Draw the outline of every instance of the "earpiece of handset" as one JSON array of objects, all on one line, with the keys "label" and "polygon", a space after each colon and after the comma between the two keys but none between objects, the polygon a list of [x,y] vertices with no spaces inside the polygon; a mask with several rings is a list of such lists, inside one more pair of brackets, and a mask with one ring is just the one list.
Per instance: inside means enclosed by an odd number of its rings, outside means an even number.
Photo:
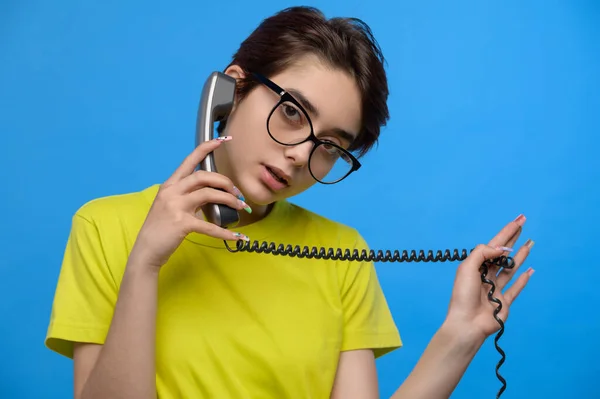
[{"label": "earpiece of handset", "polygon": [[[236,83],[235,79],[221,72],[213,72],[208,78],[205,83],[202,92],[197,115],[196,128],[196,147],[202,143],[214,139],[214,123],[226,119],[231,111],[234,103]],[[239,221],[239,215],[237,210],[222,204],[207,204],[202,207],[202,211],[206,220],[219,226],[226,228],[235,227]],[[212,172],[217,172],[212,152],[198,165],[197,169]]]}]

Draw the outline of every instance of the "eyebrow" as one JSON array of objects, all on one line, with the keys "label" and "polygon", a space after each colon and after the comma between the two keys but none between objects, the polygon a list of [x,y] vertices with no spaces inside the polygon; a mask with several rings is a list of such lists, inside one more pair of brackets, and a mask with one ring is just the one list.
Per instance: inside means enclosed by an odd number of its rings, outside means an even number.
[{"label": "eyebrow", "polygon": [[345,130],[339,128],[335,128],[330,130],[330,131],[338,136],[342,139],[346,141],[351,144],[352,143],[356,140],[356,136],[349,132]]},{"label": "eyebrow", "polygon": [[[285,90],[301,103],[304,108],[310,113],[314,115],[315,117],[319,117],[319,112],[315,106],[306,98],[302,92],[296,89],[290,88]],[[350,143],[355,142],[357,135],[351,133],[343,129],[339,128],[334,128],[329,131],[337,135],[342,139]]]},{"label": "eyebrow", "polygon": [[295,98],[302,103],[303,107],[310,113],[315,115],[315,117],[319,117],[319,112],[313,104],[306,98],[302,92],[296,89],[291,88],[286,90],[288,92]]}]

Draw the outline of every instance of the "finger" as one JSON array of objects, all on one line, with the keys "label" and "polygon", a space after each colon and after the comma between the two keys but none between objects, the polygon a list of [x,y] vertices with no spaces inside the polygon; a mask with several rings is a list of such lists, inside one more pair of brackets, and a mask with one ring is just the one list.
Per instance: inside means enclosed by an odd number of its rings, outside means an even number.
[{"label": "finger", "polygon": [[186,225],[188,233],[194,232],[205,235],[225,240],[232,240],[236,241],[238,240],[249,241],[249,239],[246,235],[228,230],[209,222],[204,221],[190,215]]},{"label": "finger", "polygon": [[521,234],[523,231],[523,227],[521,226],[520,225],[516,232],[512,236],[505,245],[506,246],[510,248],[514,248],[513,247],[521,235]]},{"label": "finger", "polygon": [[217,188],[225,191],[235,196],[241,193],[235,187],[232,181],[227,177],[221,174],[213,172],[207,172],[202,170],[198,170],[178,181],[175,185],[176,191],[182,194],[186,194],[207,187]]},{"label": "finger", "polygon": [[183,198],[186,204],[186,208],[192,209],[194,213],[203,205],[208,203],[228,205],[231,208],[239,210],[246,209],[246,211],[250,213],[251,211],[249,207],[246,203],[230,193],[216,189],[207,187],[190,193]]},{"label": "finger", "polygon": [[[494,247],[499,246],[504,246],[507,248],[500,256],[508,256],[513,250],[512,248],[518,239],[522,231],[522,227],[525,221],[525,216],[521,214],[510,223],[509,223],[491,240],[489,244]],[[490,279],[495,281],[497,275],[501,269],[500,267],[494,264],[490,264],[488,270]]]},{"label": "finger", "polygon": [[203,143],[198,146],[189,154],[166,182],[165,185],[169,185],[184,178],[186,176],[190,175],[195,170],[197,166],[208,154],[216,149],[224,142],[231,140],[231,136],[223,136]]},{"label": "finger", "polygon": [[[520,236],[522,231],[522,227],[520,225],[517,230],[504,246],[506,246],[507,250],[502,253],[501,256],[509,256],[512,251],[512,249],[514,245]],[[504,269],[501,269],[501,266],[498,266],[492,263],[489,267],[489,271],[491,275],[495,276]]]},{"label": "finger", "polygon": [[529,268],[526,272],[522,273],[519,277],[514,283],[504,294],[505,303],[509,307],[520,294],[527,284],[530,278],[534,274],[534,269]]},{"label": "finger", "polygon": [[525,216],[521,214],[514,220],[508,223],[488,244],[488,245],[492,247],[503,246],[507,246],[507,243],[517,234],[519,229],[523,226],[526,220]]},{"label": "finger", "polygon": [[461,266],[470,270],[477,272],[479,272],[479,269],[484,262],[488,260],[493,259],[500,256],[507,248],[500,246],[496,248],[489,246],[490,245],[479,244],[471,253],[463,263]]},{"label": "finger", "polygon": [[527,240],[525,244],[521,247],[513,257],[514,265],[512,269],[502,269],[498,275],[496,280],[497,280],[498,289],[503,290],[504,288],[513,277],[519,269],[522,264],[523,264],[530,253],[530,251],[534,244],[534,240]]}]

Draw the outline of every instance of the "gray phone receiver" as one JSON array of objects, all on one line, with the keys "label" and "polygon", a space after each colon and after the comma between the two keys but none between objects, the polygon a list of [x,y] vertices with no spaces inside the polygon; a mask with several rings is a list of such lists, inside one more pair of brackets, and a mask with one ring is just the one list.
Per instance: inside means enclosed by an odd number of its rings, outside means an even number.
[{"label": "gray phone receiver", "polygon": [[[197,115],[196,128],[196,147],[204,142],[214,139],[214,123],[226,118],[232,110],[234,101],[236,83],[235,79],[221,72],[213,72],[207,79],[203,88]],[[236,226],[239,221],[239,214],[236,210],[226,205],[220,204],[206,204],[201,208],[207,221],[208,221],[221,227],[228,228]],[[210,172],[217,172],[212,151],[201,162],[196,169],[199,169]]]}]

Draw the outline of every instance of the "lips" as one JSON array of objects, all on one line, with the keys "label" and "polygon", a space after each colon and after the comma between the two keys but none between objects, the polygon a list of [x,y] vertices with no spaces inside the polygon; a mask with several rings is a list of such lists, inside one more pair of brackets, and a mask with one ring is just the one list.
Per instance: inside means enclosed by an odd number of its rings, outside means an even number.
[{"label": "lips", "polygon": [[273,192],[277,192],[284,189],[288,188],[291,182],[291,178],[280,169],[273,166],[263,164],[262,172],[260,178],[263,184],[267,187]]},{"label": "lips", "polygon": [[273,166],[267,165],[265,166],[268,172],[278,181],[283,184],[287,186],[289,186],[291,182],[291,177],[284,172],[280,169]]}]

